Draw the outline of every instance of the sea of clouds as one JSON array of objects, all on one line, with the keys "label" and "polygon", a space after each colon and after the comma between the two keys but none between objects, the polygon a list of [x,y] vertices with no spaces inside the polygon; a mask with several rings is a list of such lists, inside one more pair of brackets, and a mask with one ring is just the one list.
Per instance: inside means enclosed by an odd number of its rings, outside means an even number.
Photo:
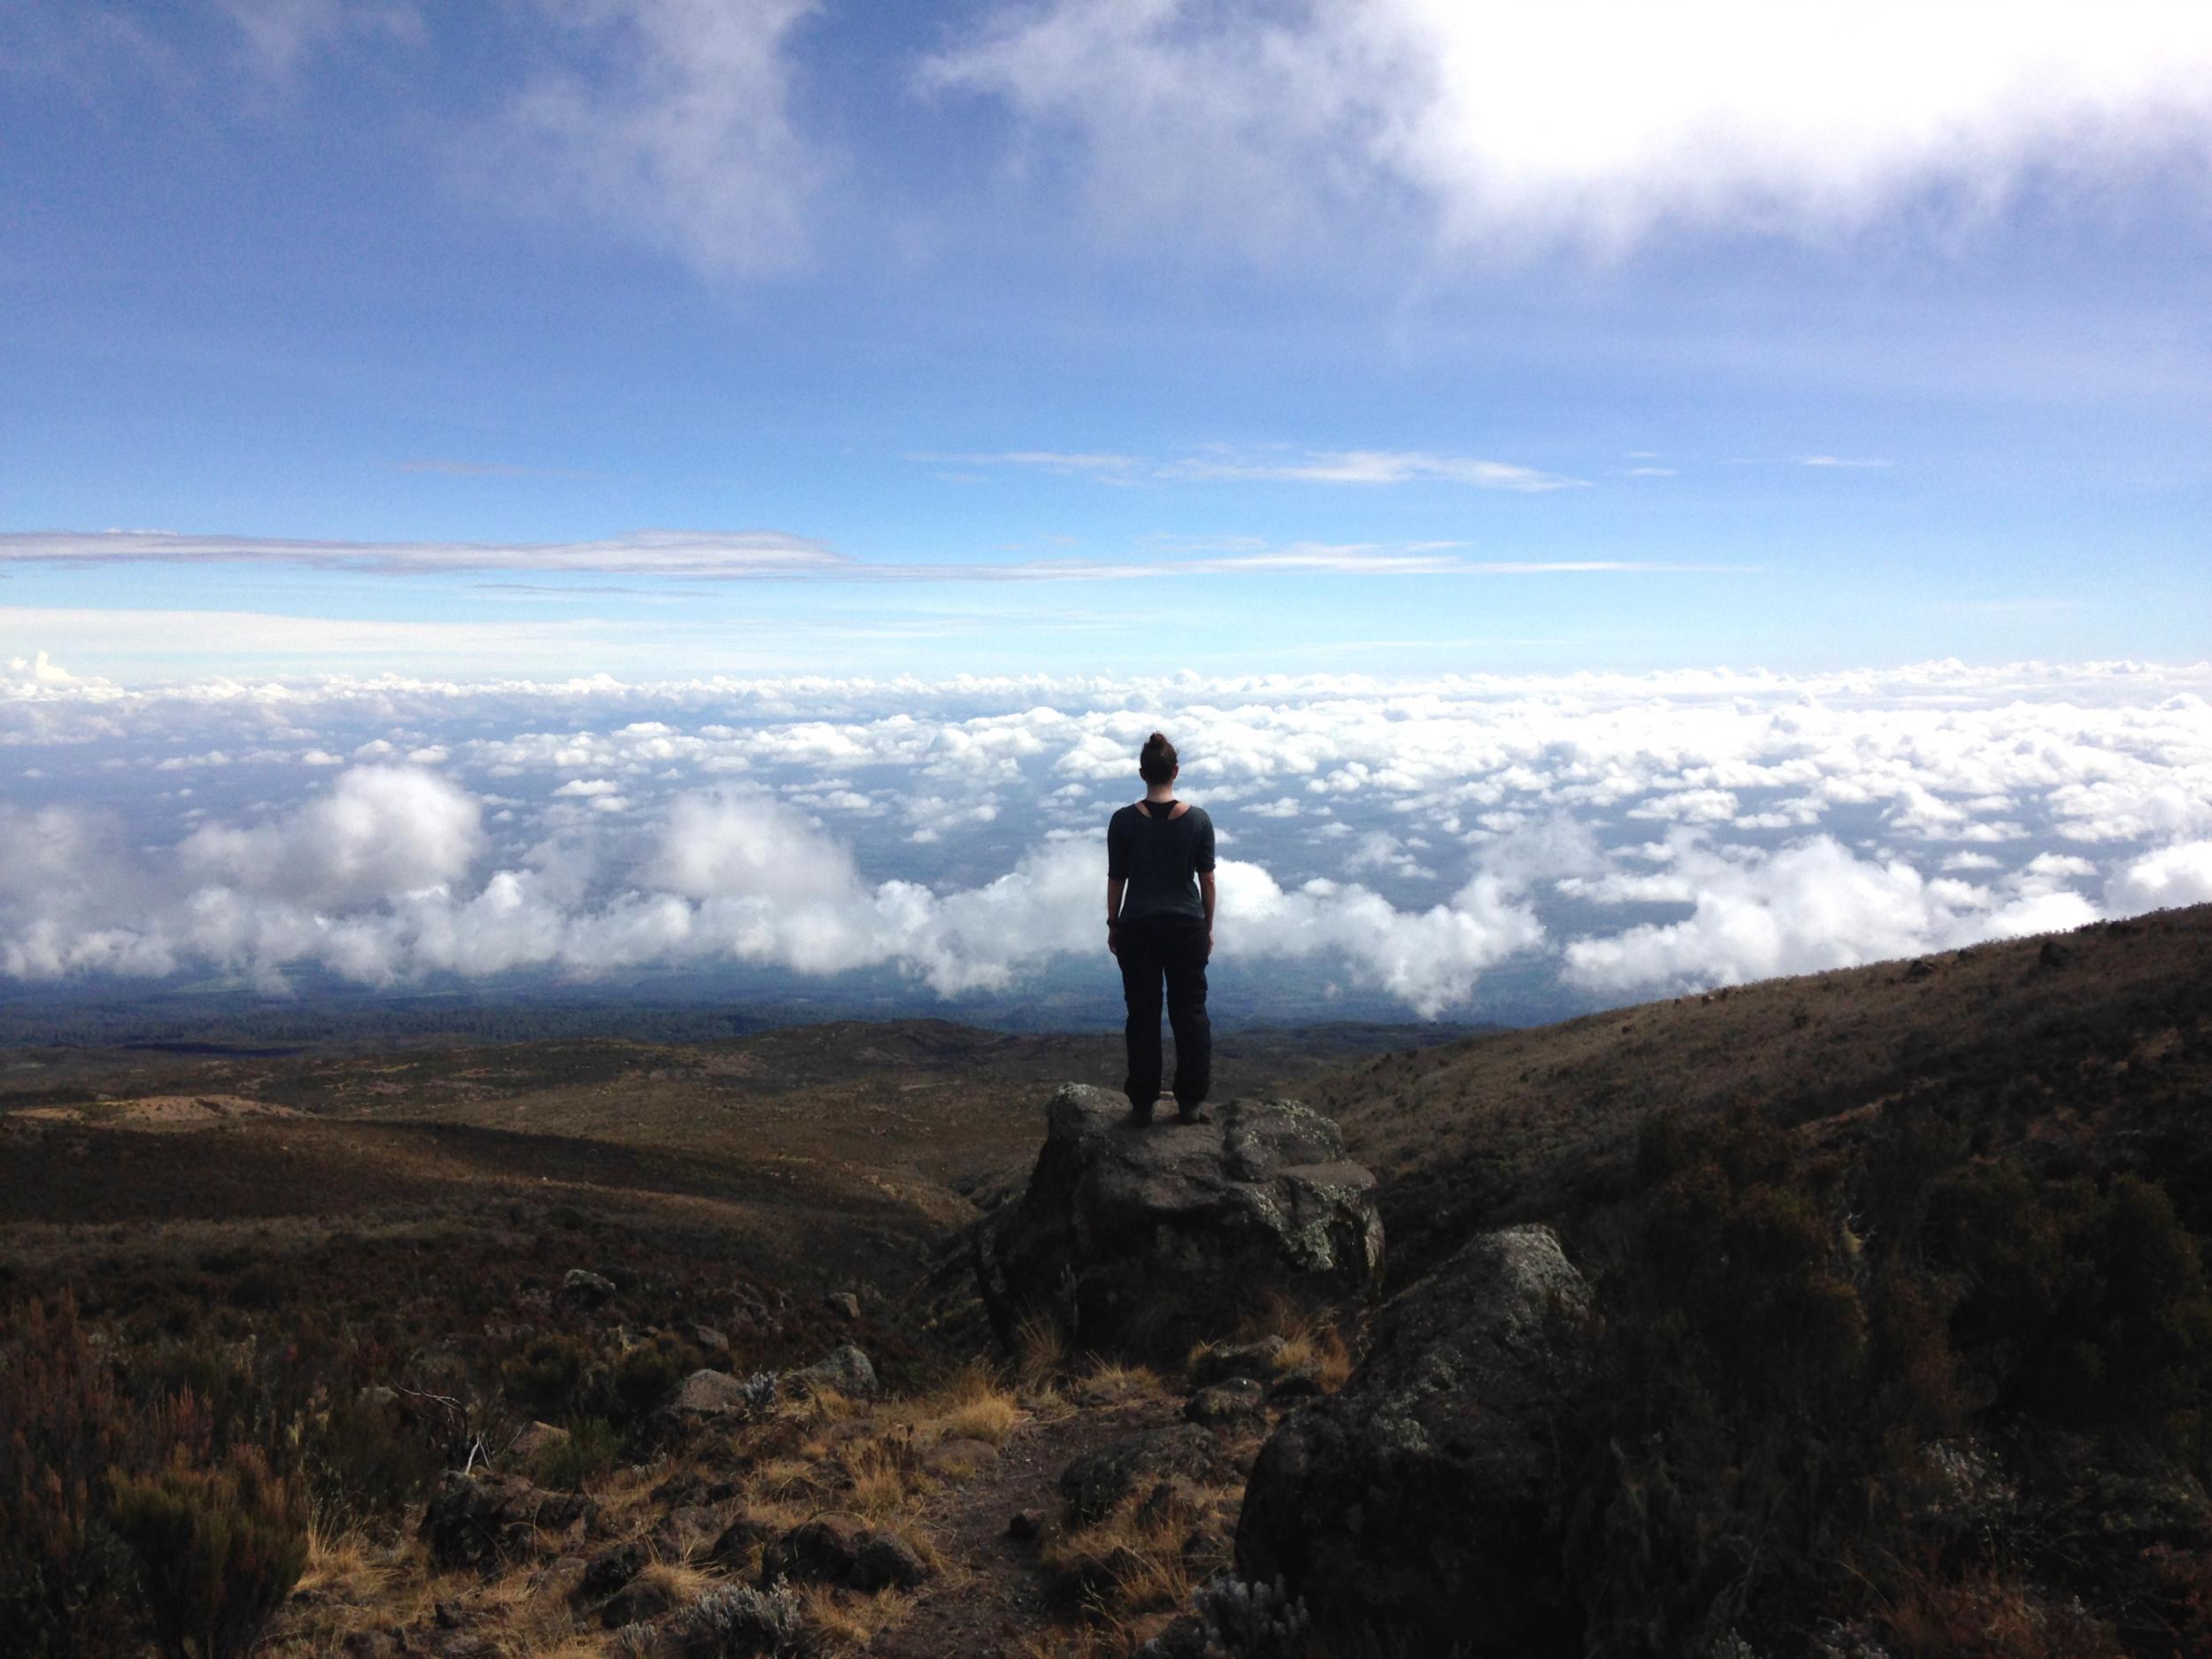
[{"label": "sea of clouds", "polygon": [[2212,898],[2212,665],[1927,666],[1800,678],[1724,671],[1540,678],[1034,679],[446,684],[390,679],[127,687],[75,677],[39,657],[0,673],[0,974],[18,981],[159,982],[211,975],[266,989],[317,973],[373,987],[740,967],[803,988],[856,974],[895,975],[917,1003],[1011,995],[1102,945],[1103,821],[1138,791],[1133,757],[1156,726],[1183,750],[1182,795],[1210,808],[1220,831],[1218,956],[1248,974],[1302,976],[1425,1018],[1483,1016],[1508,980],[1562,1010],[1900,956]]}]

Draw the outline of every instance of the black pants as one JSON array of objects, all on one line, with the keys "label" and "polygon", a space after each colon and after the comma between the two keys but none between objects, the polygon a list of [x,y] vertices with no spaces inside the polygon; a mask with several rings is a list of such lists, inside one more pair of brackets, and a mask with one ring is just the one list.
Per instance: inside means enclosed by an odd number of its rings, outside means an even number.
[{"label": "black pants", "polygon": [[1139,1118],[1148,1118],[1160,1089],[1163,1067],[1161,1022],[1163,987],[1177,1051],[1173,1093],[1181,1114],[1194,1113],[1210,1087],[1211,1034],[1206,1007],[1207,927],[1201,918],[1178,914],[1150,915],[1124,923],[1118,931],[1118,950],[1127,1010],[1126,1038],[1128,1072],[1125,1088]]}]

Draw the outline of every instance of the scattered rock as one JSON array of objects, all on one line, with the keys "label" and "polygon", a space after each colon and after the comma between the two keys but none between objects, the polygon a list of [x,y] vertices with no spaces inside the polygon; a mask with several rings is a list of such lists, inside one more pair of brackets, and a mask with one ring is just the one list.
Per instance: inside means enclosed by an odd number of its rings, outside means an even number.
[{"label": "scattered rock", "polygon": [[643,1569],[649,1557],[645,1549],[640,1543],[631,1542],[605,1549],[589,1560],[573,1594],[576,1600],[596,1602],[621,1589]]},{"label": "scattered rock", "polygon": [[579,1540],[597,1513],[597,1504],[581,1494],[548,1492],[517,1476],[502,1474],[475,1476],[449,1472],[428,1503],[419,1531],[434,1563],[442,1568],[489,1571],[503,1560],[518,1560],[537,1548],[540,1533],[566,1533]]},{"label": "scattered rock", "polygon": [[1087,1525],[1103,1517],[1141,1485],[1173,1476],[1209,1481],[1221,1479],[1226,1471],[1221,1448],[1211,1432],[1194,1425],[1179,1425],[1137,1432],[1076,1458],[1060,1475],[1058,1486],[1071,1526]]},{"label": "scattered rock", "polygon": [[743,1382],[729,1373],[703,1368],[690,1374],[680,1386],[670,1406],[677,1413],[695,1417],[710,1417],[742,1411],[747,1402]]},{"label": "scattered rock", "polygon": [[1300,1367],[1279,1375],[1267,1388],[1266,1400],[1269,1406],[1282,1406],[1321,1398],[1325,1392],[1319,1374],[1309,1367]]},{"label": "scattered rock", "polygon": [[929,1568],[911,1545],[895,1533],[879,1532],[868,1538],[858,1551],[848,1583],[855,1589],[867,1594],[884,1589],[913,1589],[929,1577]]},{"label": "scattered rock", "polygon": [[732,1350],[728,1336],[718,1328],[695,1324],[687,1327],[687,1334],[692,1344],[705,1352],[726,1356]]},{"label": "scattered rock", "polygon": [[652,1489],[649,1495],[654,1502],[670,1509],[688,1506],[709,1506],[728,1502],[738,1496],[742,1489],[738,1482],[726,1479],[708,1479],[695,1471],[685,1469]]},{"label": "scattered rock", "polygon": [[1187,1400],[1182,1415],[1189,1422],[1209,1425],[1221,1425],[1256,1420],[1263,1417],[1269,1393],[1260,1382],[1246,1377],[1197,1389]]},{"label": "scattered rock", "polygon": [[855,1344],[844,1344],[812,1365],[786,1372],[782,1378],[783,1386],[803,1396],[828,1390],[852,1399],[873,1398],[879,1388],[878,1376],[867,1354]]},{"label": "scattered rock", "polygon": [[847,1290],[830,1293],[824,1297],[825,1304],[829,1310],[841,1315],[849,1320],[856,1322],[861,1317],[861,1309],[858,1297],[854,1292]]},{"label": "scattered rock", "polygon": [[662,1560],[687,1561],[718,1535],[722,1525],[721,1518],[713,1509],[702,1506],[683,1506],[671,1511],[657,1523],[649,1537],[655,1555]]},{"label": "scattered rock", "polygon": [[760,1577],[764,1586],[780,1578],[796,1582],[849,1583],[862,1548],[872,1536],[862,1522],[849,1516],[829,1514],[795,1525],[772,1542],[765,1550]]},{"label": "scattered rock", "polygon": [[1924,957],[1913,960],[1904,972],[1903,978],[1907,983],[1918,983],[1932,978],[1935,970],[1929,959]]},{"label": "scattered rock", "polygon": [[1369,1356],[1340,1393],[1288,1418],[1265,1443],[1251,1472],[1236,1540],[1237,1574],[1247,1582],[1283,1581],[1324,1625],[1386,1628],[1412,1651],[1533,1652],[1573,1647],[1579,1627],[1559,1572],[1559,1543],[1546,1510],[1558,1482],[1551,1425],[1582,1379],[1590,1293],[1547,1227],[1529,1226],[1481,1235],[1380,1313]]},{"label": "scattered rock", "polygon": [[588,1310],[603,1306],[617,1294],[617,1286],[611,1279],[587,1270],[571,1269],[565,1277],[562,1295],[571,1305]]},{"label": "scattered rock", "polygon": [[1309,1310],[1367,1296],[1379,1285],[1384,1239],[1371,1171],[1346,1159],[1340,1133],[1332,1121],[1289,1101],[1237,1101],[1222,1108],[1218,1124],[1131,1125],[1125,1099],[1105,1090],[1071,1084],[1058,1090],[1047,1108],[1047,1138],[1022,1199],[987,1217],[972,1236],[979,1289],[1001,1340],[1009,1343],[1025,1318],[1049,1317],[1089,1348],[1163,1355],[1232,1328],[1262,1294],[1275,1294]]},{"label": "scattered rock", "polygon": [[1138,1505],[1137,1518],[1147,1525],[1178,1525],[1190,1528],[1210,1517],[1213,1507],[1211,1496],[1189,1481],[1176,1476],[1156,1483]]},{"label": "scattered rock", "polygon": [[1279,1335],[1271,1335],[1251,1343],[1217,1344],[1207,1347],[1189,1366],[1191,1383],[1199,1387],[1245,1378],[1264,1381],[1275,1373],[1279,1357],[1286,1344]]},{"label": "scattered rock", "polygon": [[626,1585],[607,1601],[600,1614],[603,1627],[611,1630],[627,1625],[649,1623],[672,1611],[678,1604],[679,1595],[668,1577],[658,1573],[640,1575]]},{"label": "scattered rock", "polygon": [[710,1563],[735,1571],[748,1569],[775,1536],[772,1527],[749,1516],[740,1516],[729,1523],[711,1544],[706,1557]]}]

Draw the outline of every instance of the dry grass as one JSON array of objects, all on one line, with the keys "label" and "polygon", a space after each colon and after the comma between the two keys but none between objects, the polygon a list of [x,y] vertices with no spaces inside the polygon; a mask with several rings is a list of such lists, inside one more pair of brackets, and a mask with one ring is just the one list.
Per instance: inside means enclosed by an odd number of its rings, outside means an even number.
[{"label": "dry grass", "polygon": [[1909,1572],[1887,1596],[1880,1621],[1889,1648],[1904,1659],[2120,1659],[2124,1652],[2109,1628],[2078,1606],[2047,1602],[2032,1595],[2024,1586],[1985,1575],[1954,1583],[1942,1583]]},{"label": "dry grass", "polygon": [[1315,1376],[1325,1393],[1334,1394],[1348,1380],[1355,1365],[1353,1351],[1335,1323],[1317,1318],[1298,1321],[1292,1330],[1285,1333],[1285,1344],[1274,1362],[1281,1373],[1307,1369]]},{"label": "dry grass", "polygon": [[1146,1626],[1115,1619],[1104,1625],[1051,1626],[1025,1636],[1015,1652],[1023,1659],[1124,1659],[1147,1637]]},{"label": "dry grass", "polygon": [[814,1640],[814,1653],[831,1655],[858,1652],[883,1631],[902,1622],[912,1610],[913,1598],[898,1591],[885,1591],[871,1595],[857,1595],[818,1585],[799,1590],[806,1625]]},{"label": "dry grass", "polygon": [[919,1471],[910,1434],[853,1443],[841,1449],[847,1486],[845,1505],[874,1525],[902,1517],[930,1484]]},{"label": "dry grass", "polygon": [[1015,1371],[1018,1383],[1024,1393],[1041,1394],[1055,1390],[1067,1366],[1069,1356],[1064,1333],[1056,1322],[1040,1315],[1032,1315],[1022,1321],[1015,1333]]},{"label": "dry grass", "polygon": [[1159,1373],[1151,1367],[1102,1358],[1094,1361],[1081,1377],[1079,1395],[1086,1405],[1118,1404],[1162,1396],[1166,1390]]},{"label": "dry grass", "polygon": [[918,1426],[937,1440],[973,1440],[996,1446],[1002,1444],[1023,1416],[1015,1397],[992,1372],[979,1366],[969,1366],[933,1397],[921,1403],[922,1422]]},{"label": "dry grass", "polygon": [[308,1560],[297,1587],[300,1592],[314,1592],[355,1602],[370,1600],[382,1589],[391,1574],[390,1551],[380,1549],[365,1533],[357,1529],[329,1526],[319,1517],[311,1517],[308,1532]]},{"label": "dry grass", "polygon": [[672,1604],[680,1606],[693,1602],[721,1581],[716,1575],[680,1561],[656,1560],[648,1563],[638,1574],[638,1582],[655,1585],[665,1592]]},{"label": "dry grass", "polygon": [[1237,1488],[1202,1489],[1194,1504],[1148,1505],[1142,1495],[1132,1495],[1102,1519],[1088,1526],[1048,1537],[1040,1557],[1046,1570],[1058,1579],[1064,1594],[1090,1619],[1114,1618],[1128,1614],[1175,1610],[1187,1607],[1197,1585],[1227,1562],[1228,1540],[1217,1532],[1211,1547],[1187,1555],[1184,1548],[1194,1532]]}]

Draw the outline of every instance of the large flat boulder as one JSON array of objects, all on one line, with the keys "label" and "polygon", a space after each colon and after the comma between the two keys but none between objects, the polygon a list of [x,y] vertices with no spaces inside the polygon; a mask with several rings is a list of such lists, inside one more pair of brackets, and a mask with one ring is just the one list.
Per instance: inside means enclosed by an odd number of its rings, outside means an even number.
[{"label": "large flat boulder", "polygon": [[1378,1314],[1369,1354],[1341,1392],[1287,1418],[1261,1449],[1248,1486],[1236,1541],[1238,1576],[1248,1581],[1283,1581],[1290,1595],[1305,1599],[1318,1625],[1336,1632],[1386,1632],[1409,1652],[1461,1652],[1478,1659],[1578,1650],[1579,1619],[1562,1579],[1558,1526],[1551,1502],[1559,1477],[1553,1425],[1571,1403],[1586,1370],[1590,1292],[1547,1227],[1528,1226],[1481,1235]]},{"label": "large flat boulder", "polygon": [[1292,1101],[1231,1101],[1212,1122],[1133,1124],[1122,1094],[1068,1084],[1048,1102],[1046,1141],[1023,1197],[984,1220],[975,1233],[975,1264],[983,1297],[1002,1341],[1011,1342],[1024,1320],[1047,1318],[1082,1348],[1154,1355],[1179,1353],[1192,1341],[1227,1334],[1267,1296],[1279,1295],[1309,1310],[1371,1296],[1380,1281],[1384,1237],[1371,1171],[1348,1159],[1336,1125]]}]

